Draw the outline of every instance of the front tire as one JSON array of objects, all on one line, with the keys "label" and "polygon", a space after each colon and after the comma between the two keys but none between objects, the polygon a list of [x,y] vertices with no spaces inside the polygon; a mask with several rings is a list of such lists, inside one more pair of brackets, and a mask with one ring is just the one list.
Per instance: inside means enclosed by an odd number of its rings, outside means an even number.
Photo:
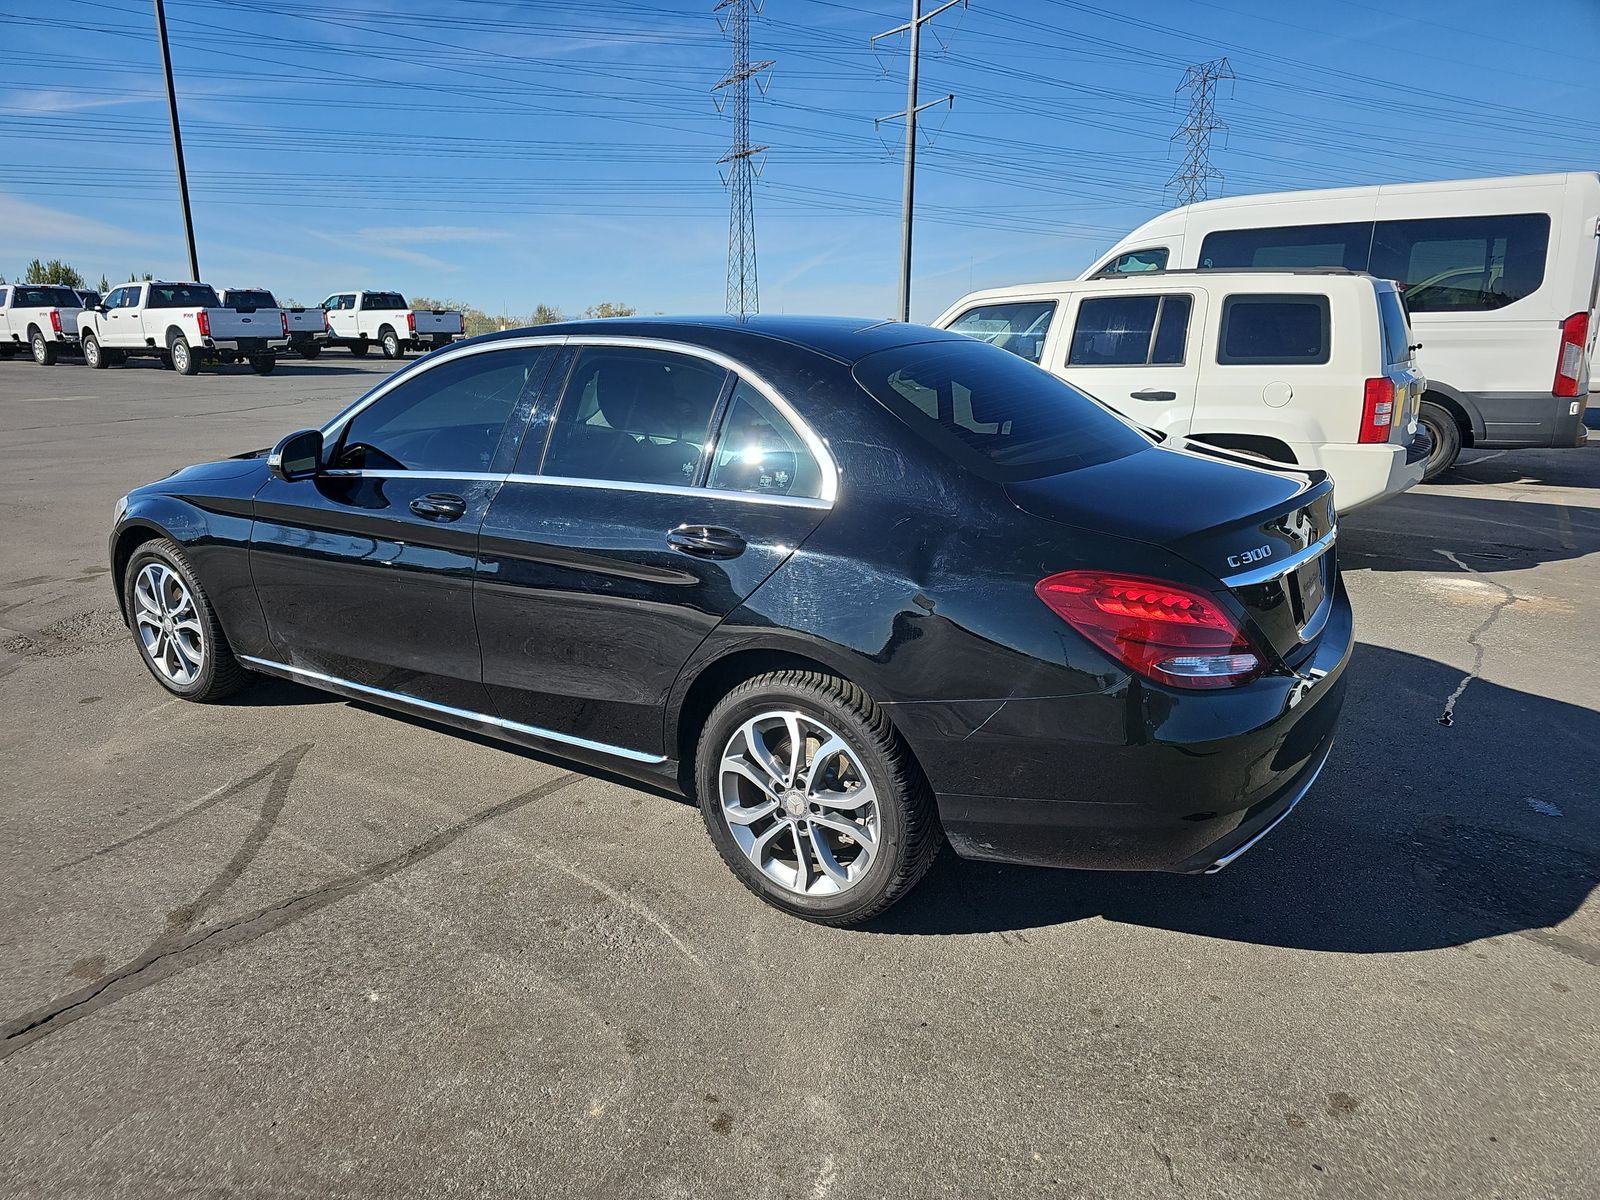
[{"label": "front tire", "polygon": [[199,373],[200,364],[184,336],[180,335],[174,338],[169,347],[169,354],[174,370],[181,375],[193,376]]},{"label": "front tire", "polygon": [[384,358],[394,360],[403,357],[403,349],[396,334],[392,331],[387,330],[382,334],[381,345],[382,354]]},{"label": "front tire", "polygon": [[710,836],[728,866],[746,887],[777,909],[829,926],[857,924],[883,912],[915,886],[935,859],[942,837],[931,792],[915,759],[883,713],[861,689],[841,679],[809,672],[785,671],[760,676],[736,687],[714,707],[702,731],[696,755],[696,796]]},{"label": "front tire", "polygon": [[86,363],[91,369],[100,370],[106,369],[110,364],[110,359],[108,353],[100,344],[95,336],[91,334],[85,334],[82,338],[81,348]]},{"label": "front tire", "polygon": [[180,545],[163,537],[140,545],[131,557],[123,577],[125,610],[143,663],[160,684],[176,696],[198,702],[214,702],[233,694],[250,682],[250,676],[233,655],[209,601]]},{"label": "front tire", "polygon": [[350,343],[349,348],[351,354],[356,357],[365,357],[368,353],[370,349],[370,344],[364,340],[360,340]]},{"label": "front tire", "polygon": [[263,375],[271,374],[277,365],[275,355],[252,355],[249,360],[251,368],[258,374]]},{"label": "front tire", "polygon": [[1433,446],[1426,461],[1423,482],[1433,482],[1455,464],[1462,446],[1461,430],[1454,417],[1450,412],[1438,404],[1425,400],[1420,407],[1419,420],[1427,429],[1433,440]]},{"label": "front tire", "polygon": [[56,343],[48,341],[41,332],[36,330],[30,340],[33,357],[36,363],[41,366],[54,366],[58,359],[59,348]]}]

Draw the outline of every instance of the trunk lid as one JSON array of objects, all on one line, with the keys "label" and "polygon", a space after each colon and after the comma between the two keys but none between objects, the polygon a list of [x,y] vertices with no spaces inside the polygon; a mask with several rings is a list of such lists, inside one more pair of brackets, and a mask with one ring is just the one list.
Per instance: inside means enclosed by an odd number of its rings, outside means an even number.
[{"label": "trunk lid", "polygon": [[1230,461],[1212,453],[1159,447],[1063,474],[1005,484],[1009,499],[1027,513],[1076,527],[1133,539],[1173,551],[1220,581],[1249,614],[1265,644],[1292,667],[1310,653],[1328,615],[1337,583],[1332,545],[1336,522],[1332,484],[1321,471],[1274,471]]}]

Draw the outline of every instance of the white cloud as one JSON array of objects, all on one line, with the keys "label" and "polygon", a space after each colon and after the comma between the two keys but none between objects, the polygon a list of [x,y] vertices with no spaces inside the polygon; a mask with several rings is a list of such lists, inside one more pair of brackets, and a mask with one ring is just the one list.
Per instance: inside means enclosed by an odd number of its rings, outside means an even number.
[{"label": "white cloud", "polygon": [[147,236],[122,229],[64,210],[59,205],[43,206],[0,192],[0,228],[5,230],[8,244],[22,248],[38,246],[38,253],[45,257],[52,257],[81,245],[116,248],[150,246],[152,240]]}]

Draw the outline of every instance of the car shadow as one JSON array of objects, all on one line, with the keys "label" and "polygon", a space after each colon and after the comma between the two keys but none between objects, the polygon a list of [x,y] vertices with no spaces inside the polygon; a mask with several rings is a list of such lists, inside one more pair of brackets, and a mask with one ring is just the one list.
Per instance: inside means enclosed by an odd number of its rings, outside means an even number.
[{"label": "car shadow", "polygon": [[[1600,813],[1593,804],[1593,747],[1600,743],[1600,713],[1475,679],[1458,700],[1450,727],[1438,722],[1446,698],[1462,681],[1462,672],[1438,662],[1375,646],[1360,645],[1350,669],[1351,683],[1337,746],[1318,784],[1290,818],[1257,848],[1219,875],[1106,874],[1006,867],[962,861],[947,852],[915,894],[866,928],[881,934],[928,935],[1023,932],[1091,917],[1233,941],[1317,951],[1387,953],[1455,946],[1505,934],[1524,933],[1588,963],[1600,966],[1600,945],[1549,929],[1576,912],[1600,880]],[[1530,748],[1538,748],[1538,770],[1530,770]]]},{"label": "car shadow", "polygon": [[1385,503],[1358,511],[1339,522],[1340,567],[1347,572],[1365,569],[1388,572],[1460,570],[1464,567],[1489,572],[1526,569],[1548,562],[1575,559],[1600,551],[1600,509],[1532,501],[1515,501],[1448,494],[1426,488],[1415,489]]}]

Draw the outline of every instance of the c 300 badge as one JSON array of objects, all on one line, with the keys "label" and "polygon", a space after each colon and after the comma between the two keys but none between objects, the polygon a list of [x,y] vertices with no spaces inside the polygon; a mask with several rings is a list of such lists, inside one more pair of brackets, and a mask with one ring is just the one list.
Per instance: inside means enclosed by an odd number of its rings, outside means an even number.
[{"label": "c 300 badge", "polygon": [[1230,568],[1237,568],[1266,560],[1272,556],[1273,551],[1271,545],[1262,545],[1262,546],[1244,551],[1239,554],[1227,556],[1227,562]]}]

